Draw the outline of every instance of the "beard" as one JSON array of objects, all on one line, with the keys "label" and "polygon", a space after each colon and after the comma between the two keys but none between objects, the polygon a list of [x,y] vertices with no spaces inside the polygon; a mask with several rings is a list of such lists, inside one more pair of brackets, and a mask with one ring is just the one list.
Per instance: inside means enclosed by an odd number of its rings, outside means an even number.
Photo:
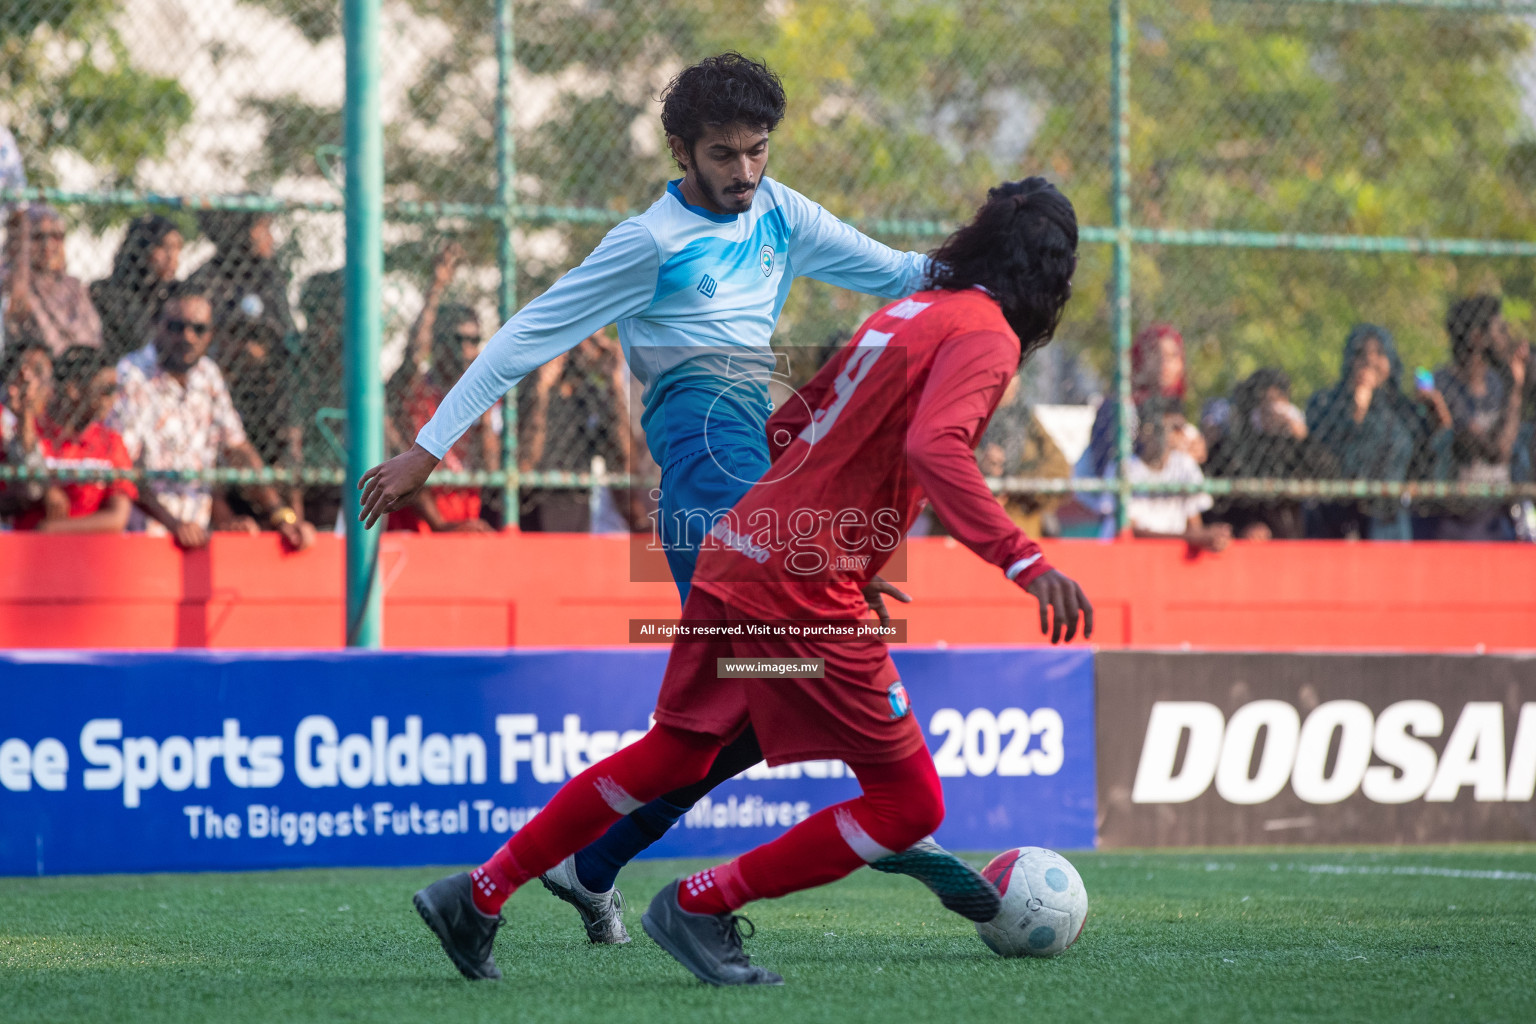
[{"label": "beard", "polygon": [[160,366],[167,372],[175,374],[187,373],[198,361],[193,356],[193,351],[187,346],[178,344],[171,346],[160,352],[159,357]]},{"label": "beard", "polygon": [[719,186],[705,178],[703,174],[696,172],[695,179],[699,188],[715,207],[725,212],[740,213],[749,210],[755,197],[756,188],[758,183],[754,182],[744,190],[734,191],[729,190],[738,187],[740,183],[732,182],[727,186]]}]

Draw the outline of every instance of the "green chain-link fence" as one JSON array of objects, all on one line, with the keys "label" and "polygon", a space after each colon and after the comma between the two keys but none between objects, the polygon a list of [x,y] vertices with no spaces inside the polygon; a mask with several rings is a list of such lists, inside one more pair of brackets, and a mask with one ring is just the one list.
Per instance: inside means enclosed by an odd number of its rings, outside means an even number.
[{"label": "green chain-link fence", "polygon": [[[995,2],[976,0],[678,0],[399,0],[384,7],[380,85],[385,119],[385,298],[386,450],[407,444],[475,339],[585,256],[609,227],[652,202],[671,176],[655,99],[670,76],[691,60],[732,47],[763,58],[784,77],[790,112],[775,137],[771,173],[890,245],[929,249],[1000,179],[1046,173],[1074,200],[1085,231],[1075,295],[1055,344],[1028,368],[981,450],[982,465],[1021,518],[1045,514],[1078,531],[1188,511],[1177,495],[1212,494],[1217,517],[1241,533],[1390,536],[1493,516],[1506,526],[1531,506],[1533,390],[1519,374],[1536,288],[1536,4],[1467,0],[1159,0]],[[20,0],[0,12],[0,122],[13,130],[27,178],[1,180],[0,202],[49,202],[63,220],[13,218],[7,233],[7,352],[35,336],[54,348],[89,333],[47,262],[52,223],[63,223],[65,273],[87,282],[110,357],[129,355],[155,335],[154,306],[169,277],[191,277],[213,287],[214,354],[264,471],[231,456],[218,473],[159,472],[217,480],[230,516],[250,509],[249,481],[273,480],[318,523],[335,522],[346,440],[341,339],[343,65],[339,3],[327,0]],[[443,510],[473,508],[498,523],[512,510],[550,529],[583,519],[596,484],[632,522],[645,475],[613,342],[600,336],[520,386],[518,401],[477,428],[445,476]],[[876,301],[805,280],[794,287],[775,338],[802,377],[874,307]],[[43,305],[69,320],[61,334],[13,294],[24,222],[36,236],[24,254]],[[1462,309],[1460,360],[1453,360],[1446,315],[1459,298],[1498,295],[1507,333],[1477,304]],[[9,458],[0,480],[61,476]],[[1158,383],[1157,370],[1181,346],[1184,376]],[[1132,480],[1162,505],[1129,503]],[[0,403],[25,405],[24,388],[12,383]],[[167,237],[183,244],[168,268]]]}]

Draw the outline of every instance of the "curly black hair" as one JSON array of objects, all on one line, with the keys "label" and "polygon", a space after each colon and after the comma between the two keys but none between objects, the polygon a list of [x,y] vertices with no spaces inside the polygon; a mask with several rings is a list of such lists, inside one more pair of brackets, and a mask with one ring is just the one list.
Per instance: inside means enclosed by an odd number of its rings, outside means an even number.
[{"label": "curly black hair", "polygon": [[957,230],[930,254],[934,264],[929,284],[935,288],[959,290],[981,285],[998,300],[1006,319],[1021,341],[1021,361],[1051,340],[1071,291],[1071,282],[1077,260],[1078,227],[1073,204],[1043,177],[1031,177],[993,187],[971,222]]},{"label": "curly black hair", "polygon": [[674,77],[663,92],[662,126],[668,135],[681,138],[690,154],[707,127],[742,124],[772,132],[783,118],[786,102],[782,84],[778,76],[764,63],[732,51],[708,58],[684,69]]}]

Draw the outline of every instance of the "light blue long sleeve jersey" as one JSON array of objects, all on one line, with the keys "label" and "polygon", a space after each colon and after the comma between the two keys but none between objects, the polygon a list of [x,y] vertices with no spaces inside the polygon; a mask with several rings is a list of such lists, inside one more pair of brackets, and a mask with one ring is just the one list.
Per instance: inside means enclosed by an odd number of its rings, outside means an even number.
[{"label": "light blue long sleeve jersey", "polygon": [[615,226],[587,258],[506,322],[453,388],[415,440],[440,458],[493,403],[527,374],[605,326],[616,323],[629,366],[643,389],[643,424],[651,453],[661,467],[693,452],[737,442],[763,447],[768,406],[766,384],[774,366],[769,342],[794,277],[805,276],[868,294],[894,298],[922,289],[929,270],[926,255],[899,252],[874,241],[788,187],[763,176],[748,212],[722,215],[686,203],[675,180],[648,210]]}]

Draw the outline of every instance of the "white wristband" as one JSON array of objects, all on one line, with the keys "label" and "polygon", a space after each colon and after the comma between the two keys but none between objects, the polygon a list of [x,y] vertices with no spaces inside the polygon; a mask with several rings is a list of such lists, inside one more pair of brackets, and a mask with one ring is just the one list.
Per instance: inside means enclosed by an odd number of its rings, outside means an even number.
[{"label": "white wristband", "polygon": [[1006,569],[1005,575],[1008,580],[1013,581],[1025,570],[1042,558],[1042,554],[1038,553],[1032,556],[1018,560]]}]

